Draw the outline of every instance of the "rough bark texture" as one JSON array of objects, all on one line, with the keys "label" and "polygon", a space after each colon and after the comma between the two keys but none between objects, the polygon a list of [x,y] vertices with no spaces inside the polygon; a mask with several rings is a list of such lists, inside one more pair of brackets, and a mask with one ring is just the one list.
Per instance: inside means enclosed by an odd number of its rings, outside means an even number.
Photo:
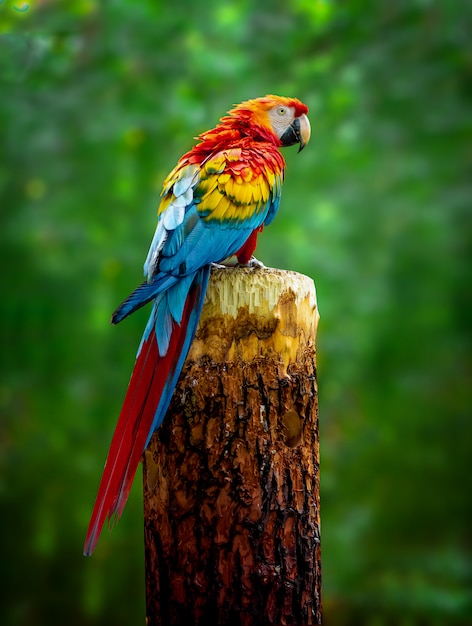
[{"label": "rough bark texture", "polygon": [[271,270],[213,270],[206,302],[198,330],[164,424],[152,440],[144,459],[147,625],[223,626],[307,625],[321,623],[321,583],[319,509],[319,458],[315,339],[318,316],[313,281],[296,273]]}]

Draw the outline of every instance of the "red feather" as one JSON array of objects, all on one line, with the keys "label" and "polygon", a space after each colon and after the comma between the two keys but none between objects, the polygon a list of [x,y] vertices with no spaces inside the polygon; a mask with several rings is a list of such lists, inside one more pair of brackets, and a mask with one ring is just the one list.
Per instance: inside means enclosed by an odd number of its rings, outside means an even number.
[{"label": "red feather", "polygon": [[180,359],[184,360],[183,347],[188,329],[188,320],[194,309],[199,290],[194,286],[189,292],[185,306],[181,325],[174,322],[169,347],[164,357],[159,355],[154,328],[144,343],[137,358],[116,428],[113,436],[90,521],[84,545],[84,554],[89,555],[94,551],[106,518],[110,519],[115,514],[120,517],[127,500],[135,474],[146,445],[165,386],[173,377]]},{"label": "red feather", "polygon": [[257,245],[257,237],[259,233],[263,231],[264,225],[254,230],[251,234],[246,242],[236,254],[237,259],[239,264],[245,265],[249,262]]}]

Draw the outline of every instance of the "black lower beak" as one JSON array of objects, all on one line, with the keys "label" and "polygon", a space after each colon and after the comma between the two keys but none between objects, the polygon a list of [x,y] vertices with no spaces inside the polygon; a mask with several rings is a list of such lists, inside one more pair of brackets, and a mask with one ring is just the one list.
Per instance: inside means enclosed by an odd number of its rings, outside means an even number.
[{"label": "black lower beak", "polygon": [[282,146],[290,146],[299,143],[299,152],[306,146],[310,138],[311,132],[310,124],[306,114],[303,114],[293,120],[292,124],[287,128],[280,138]]},{"label": "black lower beak", "polygon": [[295,145],[300,142],[301,137],[300,132],[300,122],[298,117],[292,123],[285,131],[280,138],[283,147]]}]

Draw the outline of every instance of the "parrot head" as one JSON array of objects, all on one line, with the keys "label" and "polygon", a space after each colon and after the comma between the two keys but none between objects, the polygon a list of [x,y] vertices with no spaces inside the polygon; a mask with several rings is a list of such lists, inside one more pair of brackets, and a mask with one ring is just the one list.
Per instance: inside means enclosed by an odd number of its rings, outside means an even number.
[{"label": "parrot head", "polygon": [[308,107],[298,99],[271,95],[243,102],[230,111],[228,116],[224,120],[230,120],[239,122],[240,127],[246,127],[248,135],[265,140],[271,140],[281,147],[290,146],[298,143],[300,152],[309,141],[311,132],[310,125],[307,115]]}]

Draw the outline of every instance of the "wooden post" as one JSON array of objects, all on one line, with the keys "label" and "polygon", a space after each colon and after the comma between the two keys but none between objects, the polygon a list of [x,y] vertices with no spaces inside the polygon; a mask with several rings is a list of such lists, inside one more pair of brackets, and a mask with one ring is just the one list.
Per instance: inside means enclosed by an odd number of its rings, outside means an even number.
[{"label": "wooden post", "polygon": [[270,269],[234,269],[213,269],[200,324],[162,428],[153,437],[144,459],[144,493],[147,626],[228,626],[309,625],[321,623],[321,592],[319,481],[319,454],[315,338],[318,319],[314,281],[300,274]]}]

